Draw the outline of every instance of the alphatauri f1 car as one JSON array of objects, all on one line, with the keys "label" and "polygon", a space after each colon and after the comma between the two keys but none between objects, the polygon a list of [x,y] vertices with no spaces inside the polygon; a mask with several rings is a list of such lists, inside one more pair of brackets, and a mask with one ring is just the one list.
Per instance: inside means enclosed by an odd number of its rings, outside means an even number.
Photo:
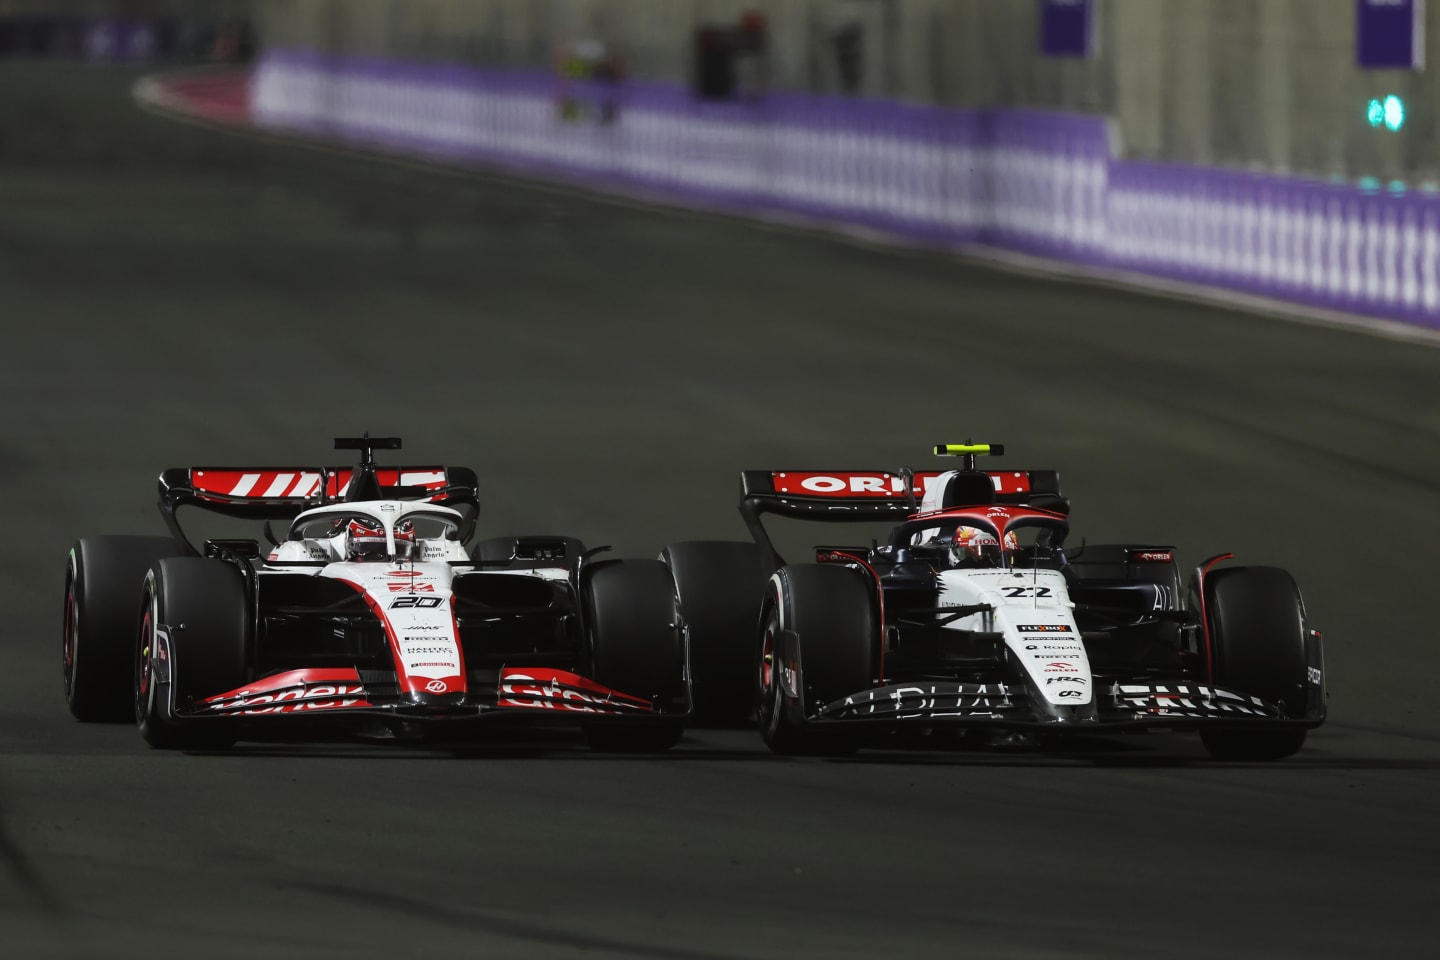
[{"label": "alphatauri f1 car", "polygon": [[[1299,590],[1289,573],[1276,567],[1221,565],[1233,557],[1223,553],[1197,565],[1183,594],[1173,547],[1153,544],[1090,544],[1068,551],[1069,508],[1054,470],[978,471],[976,456],[1003,452],[999,445],[950,444],[934,451],[963,458],[959,470],[768,470],[743,472],[741,510],[756,543],[692,542],[671,545],[665,554],[679,586],[682,616],[705,610],[691,637],[698,705],[753,703],[764,738],[774,751],[794,754],[848,752],[868,729],[971,726],[1017,734],[1067,734],[1141,728],[1197,729],[1208,752],[1221,759],[1277,759],[1295,753],[1326,714],[1321,634],[1310,626]],[[761,522],[764,513],[824,521],[896,521],[884,544],[816,547],[814,563],[784,563]]]},{"label": "alphatauri f1 car", "polygon": [[[380,467],[374,461],[375,449],[399,449],[398,438],[337,438],[335,448],[360,450],[356,468],[180,468],[165,470],[159,479],[160,507],[172,537],[103,536],[81,539],[70,552],[65,589],[63,684],[71,712],[84,721],[132,719],[150,745],[163,748],[213,748],[242,739],[318,739],[360,733],[389,738],[478,731],[464,722],[508,718],[578,723],[596,749],[661,750],[676,743],[691,707],[685,642],[671,574],[660,560],[599,560],[576,539],[551,535],[486,539],[467,549],[479,510],[474,471],[458,467]],[[264,522],[268,553],[255,540],[213,539],[193,545],[176,517],[189,506]],[[283,539],[270,532],[274,520],[290,522]]]}]

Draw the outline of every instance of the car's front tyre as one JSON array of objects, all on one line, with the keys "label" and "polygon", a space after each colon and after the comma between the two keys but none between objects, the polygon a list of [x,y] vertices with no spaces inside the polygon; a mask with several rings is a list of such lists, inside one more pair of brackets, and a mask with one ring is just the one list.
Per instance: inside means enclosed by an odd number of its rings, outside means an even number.
[{"label": "car's front tyre", "polygon": [[[1303,602],[1291,574],[1278,567],[1236,567],[1217,570],[1204,579],[1205,607],[1216,684],[1284,706],[1287,718],[1302,717],[1307,697],[1306,623]],[[1201,742],[1213,758],[1230,761],[1261,761],[1283,759],[1301,750],[1308,731],[1289,727],[1281,729],[1201,729]]]},{"label": "car's front tyre", "polygon": [[239,569],[223,561],[193,558],[162,559],[146,576],[135,646],[133,700],[135,721],[146,742],[157,749],[215,749],[235,742],[227,720],[207,718],[189,722],[176,720],[174,706],[189,706],[202,699],[240,687],[246,682],[253,621],[243,579]]},{"label": "car's front tyre", "polygon": [[765,601],[757,661],[756,714],[762,737],[775,754],[832,756],[853,753],[860,744],[856,731],[808,724],[802,713],[811,706],[819,706],[871,687],[879,635],[872,588],[853,570],[845,566],[808,564],[782,567],[773,580],[773,592]]}]

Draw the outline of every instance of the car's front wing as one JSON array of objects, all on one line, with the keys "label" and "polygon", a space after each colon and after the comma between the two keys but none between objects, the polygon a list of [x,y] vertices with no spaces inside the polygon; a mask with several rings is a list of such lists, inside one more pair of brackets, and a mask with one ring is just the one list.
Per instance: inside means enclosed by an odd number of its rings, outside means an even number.
[{"label": "car's front wing", "polygon": [[629,719],[687,716],[689,705],[661,705],[625,692],[613,690],[578,674],[549,667],[535,668],[516,667],[502,669],[494,686],[471,691],[419,697],[396,696],[393,692],[378,697],[354,667],[295,670],[264,677],[249,685],[187,705],[172,704],[172,718],[178,721],[248,721],[278,717],[382,717],[419,721],[450,721],[511,716],[576,721],[608,718]]},{"label": "car's front wing", "polygon": [[1076,715],[1058,717],[1036,709],[1027,690],[1013,683],[972,683],[929,680],[911,683],[899,683],[868,689],[817,707],[806,716],[807,722],[819,724],[987,724],[1010,727],[1076,728],[1161,726],[1166,727],[1210,726],[1215,724],[1250,725],[1291,724],[1316,727],[1324,718],[1286,718],[1282,705],[1219,686],[1189,682],[1165,683],[1114,682],[1097,686],[1093,710],[1075,711]]}]

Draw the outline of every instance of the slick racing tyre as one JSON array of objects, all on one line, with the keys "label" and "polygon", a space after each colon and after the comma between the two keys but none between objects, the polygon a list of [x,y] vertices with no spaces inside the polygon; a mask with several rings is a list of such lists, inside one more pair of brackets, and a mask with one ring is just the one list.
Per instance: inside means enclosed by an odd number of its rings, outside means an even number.
[{"label": "slick racing tyre", "polygon": [[715,725],[736,725],[748,721],[754,704],[751,685],[754,636],[768,575],[766,553],[757,543],[724,541],[687,541],[668,545],[660,556],[673,574],[679,598],[681,616],[688,629],[690,664],[697,721]]},{"label": "slick racing tyre", "polygon": [[[756,716],[765,742],[775,753],[793,755],[842,755],[854,752],[859,746],[858,734],[852,730],[818,728],[806,724],[804,714],[825,704],[871,687],[874,674],[872,665],[879,634],[870,585],[852,570],[842,566],[812,564],[782,567],[772,582],[776,585],[765,600],[758,663]],[[793,698],[786,688],[791,679],[798,685],[799,698]]]},{"label": "slick racing tyre", "polygon": [[[1299,592],[1289,572],[1275,567],[1239,567],[1216,570],[1204,579],[1205,606],[1215,665],[1215,683],[1269,702],[1284,702],[1287,716],[1302,716],[1306,700],[1305,613]],[[1306,730],[1201,730],[1201,742],[1214,758],[1224,760],[1273,760],[1291,756],[1300,749],[1306,738]]]},{"label": "slick racing tyre", "polygon": [[140,536],[104,536],[80,539],[70,550],[66,576],[63,636],[63,672],[65,697],[71,713],[82,722],[127,722],[132,719],[130,683],[132,650],[137,624],[137,607],[147,571],[162,558],[182,556],[182,548],[171,538]]},{"label": "slick racing tyre", "polygon": [[246,682],[253,621],[243,579],[239,569],[224,561],[194,558],[162,559],[146,578],[134,659],[134,716],[144,739],[153,747],[163,749],[216,749],[235,742],[225,720],[180,721],[174,715],[174,709],[188,709],[193,702],[240,687]]},{"label": "slick racing tyre", "polygon": [[[591,565],[584,571],[581,587],[583,614],[586,618],[592,679],[614,690],[649,700],[661,711],[684,711],[688,701],[683,647],[674,582],[668,568],[658,560],[611,560]],[[598,719],[585,725],[584,731],[591,748],[602,751],[655,752],[665,751],[680,741],[684,721],[676,716]]]}]

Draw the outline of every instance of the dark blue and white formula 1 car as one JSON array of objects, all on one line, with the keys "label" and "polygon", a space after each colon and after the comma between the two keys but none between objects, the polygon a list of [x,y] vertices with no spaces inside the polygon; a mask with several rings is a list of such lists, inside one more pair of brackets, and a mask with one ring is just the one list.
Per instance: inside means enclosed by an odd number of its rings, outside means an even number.
[{"label": "dark blue and white formula 1 car", "polygon": [[[853,750],[865,729],[956,725],[1060,735],[1137,728],[1194,728],[1213,757],[1228,759],[1274,759],[1294,754],[1326,714],[1321,634],[1309,625],[1301,596],[1290,574],[1276,567],[1222,565],[1231,555],[1214,556],[1196,567],[1183,594],[1173,547],[1147,544],[1094,544],[1067,550],[1069,508],[1055,471],[979,471],[976,455],[1002,453],[1000,446],[963,444],[935,448],[963,459],[961,469],[943,471],[771,470],[743,472],[741,509],[756,543],[688,542],[666,548],[692,634],[697,702],[706,709],[754,703],[765,740],[778,753],[826,753]],[[892,521],[896,524],[884,544],[816,547],[813,563],[784,563],[760,520],[765,513],[825,521]]]},{"label": "dark blue and white formula 1 car", "polygon": [[[398,438],[337,439],[336,448],[362,451],[354,468],[176,468],[160,476],[160,506],[172,537],[101,536],[81,539],[70,552],[66,578],[63,655],[65,692],[71,711],[82,720],[132,719],[155,747],[215,747],[243,739],[317,739],[362,732],[388,735],[479,731],[466,722],[506,718],[577,723],[599,749],[660,750],[677,742],[690,707],[685,640],[670,572],[658,560],[598,560],[575,538],[505,536],[468,546],[479,510],[474,471],[457,467],[379,467],[372,451],[399,448]],[[193,546],[176,516],[191,507],[267,523],[268,553],[254,540],[214,539]],[[283,539],[270,533],[272,520],[290,521]]]}]

